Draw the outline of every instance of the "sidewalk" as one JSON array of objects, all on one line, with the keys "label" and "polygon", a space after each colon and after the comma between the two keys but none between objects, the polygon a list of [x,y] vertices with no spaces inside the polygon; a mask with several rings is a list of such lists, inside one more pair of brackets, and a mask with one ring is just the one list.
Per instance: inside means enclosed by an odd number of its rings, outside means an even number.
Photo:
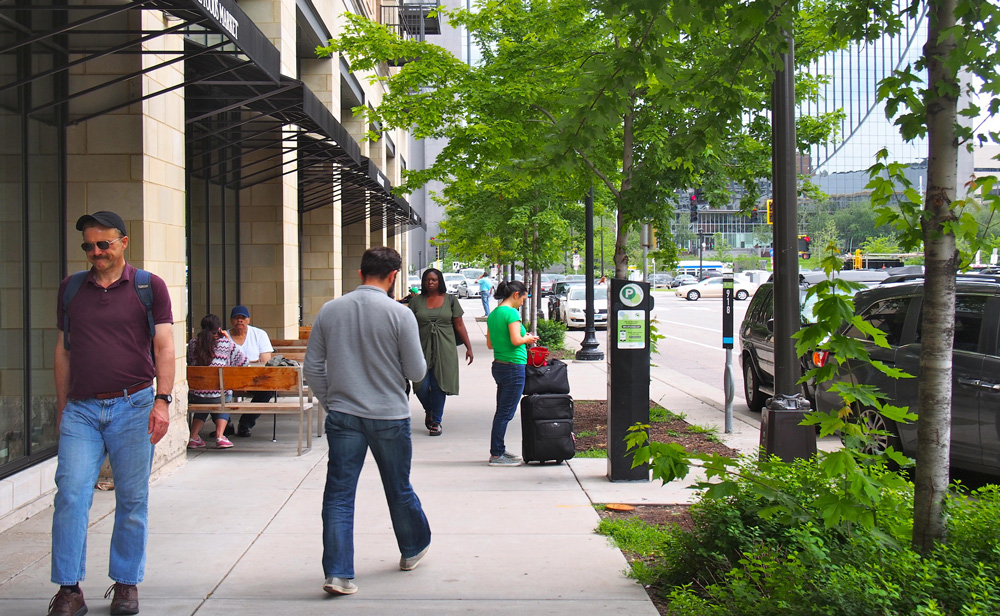
[{"label": "sidewalk", "polygon": [[[495,404],[495,386],[490,373],[492,354],[485,346],[485,324],[466,316],[477,359],[462,369],[462,394],[448,399],[442,437],[427,437],[419,403],[412,397],[414,457],[412,479],[432,527],[433,541],[427,557],[414,572],[402,572],[376,467],[370,456],[360,480],[356,516],[356,595],[334,598],[322,592],[320,508],[325,477],[326,440],[314,439],[312,452],[295,457],[295,418],[278,418],[278,443],[270,442],[271,420],[262,418],[252,439],[235,439],[234,450],[191,452],[186,466],[152,484],[149,547],[145,582],[140,585],[141,613],[147,616],[239,614],[407,614],[620,614],[656,616],[657,612],[642,587],[623,575],[627,563],[620,552],[594,531],[600,520],[591,503],[686,503],[693,494],[683,486],[654,483],[609,483],[605,459],[578,459],[562,465],[492,468],[487,466],[489,433]],[[44,614],[55,588],[49,581],[51,507],[0,535],[0,615],[13,616]],[[92,614],[107,613],[106,576],[114,494],[96,491],[88,547],[88,580],[82,584]],[[653,379],[650,395],[668,409],[686,414],[688,422],[721,427],[723,416],[715,400],[722,392],[669,382],[670,376]],[[569,372],[576,399],[606,399],[607,364],[571,363]],[[722,438],[733,447],[753,449],[758,441],[755,417],[737,415],[734,435]],[[506,435],[510,449],[520,452],[520,423],[515,417]]]}]

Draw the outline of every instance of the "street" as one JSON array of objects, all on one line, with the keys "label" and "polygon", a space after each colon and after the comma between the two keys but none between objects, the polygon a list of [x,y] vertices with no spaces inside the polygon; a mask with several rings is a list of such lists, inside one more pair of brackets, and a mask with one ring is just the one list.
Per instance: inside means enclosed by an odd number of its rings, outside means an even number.
[{"label": "street", "polygon": [[[657,289],[654,293],[655,305],[652,316],[658,323],[658,331],[666,337],[658,343],[658,353],[652,356],[651,375],[705,401],[724,406],[724,388],[725,351],[722,347],[722,300],[717,298],[703,298],[693,302],[674,295],[673,290]],[[759,419],[759,415],[750,413],[743,395],[743,381],[739,361],[738,329],[749,305],[748,301],[735,301],[734,330],[737,339],[733,353],[733,367],[735,388],[734,411]],[[467,314],[482,316],[482,308],[479,297],[460,300]],[[583,337],[583,330],[568,330],[565,347],[579,350]],[[601,350],[608,353],[607,336],[605,330],[597,330],[597,336]],[[543,310],[547,305],[547,300],[542,300]]]}]

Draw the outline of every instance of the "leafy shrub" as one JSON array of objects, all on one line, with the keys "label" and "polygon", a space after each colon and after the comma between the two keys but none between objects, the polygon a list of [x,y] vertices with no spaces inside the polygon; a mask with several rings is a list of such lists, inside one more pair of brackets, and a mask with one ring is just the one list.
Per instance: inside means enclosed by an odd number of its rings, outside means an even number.
[{"label": "leafy shrub", "polygon": [[540,339],[539,344],[553,350],[557,350],[565,348],[565,338],[566,326],[564,323],[552,320],[540,319],[537,324],[537,333]]}]

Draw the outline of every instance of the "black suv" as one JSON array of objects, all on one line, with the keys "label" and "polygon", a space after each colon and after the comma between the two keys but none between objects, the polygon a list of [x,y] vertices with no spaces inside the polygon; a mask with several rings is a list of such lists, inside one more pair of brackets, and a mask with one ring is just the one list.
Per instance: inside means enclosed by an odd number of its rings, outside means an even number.
[{"label": "black suv", "polygon": [[[740,360],[744,382],[744,393],[747,404],[752,411],[761,412],[768,398],[774,395],[774,384],[773,283],[768,282],[760,285],[749,305],[739,331],[741,345]],[[803,383],[803,392],[815,408],[813,387]],[[805,303],[805,291],[800,294],[801,313],[806,314],[811,313],[811,307]],[[803,372],[813,366],[807,366],[803,358]],[[803,317],[801,325],[807,325],[807,320]]]},{"label": "black suv", "polygon": [[[955,326],[953,353],[951,460],[955,467],[1000,474],[1000,350],[997,345],[1000,334],[1000,277],[961,276],[957,278]],[[844,333],[861,339],[872,358],[905,371],[915,377],[919,375],[923,281],[918,275],[888,280],[878,287],[859,292],[855,297],[856,313],[886,334],[889,349],[877,346],[852,327]],[[896,406],[908,406],[913,414],[920,414],[917,406],[918,386],[915,379],[892,379],[867,365],[860,365],[852,376],[855,381],[877,386]],[[916,423],[898,425],[882,416],[874,409],[861,409],[861,419],[870,426],[883,429],[891,435],[882,439],[880,446],[890,445],[915,458],[917,431]],[[842,407],[841,399],[820,386],[817,396],[817,408],[823,412]]]}]

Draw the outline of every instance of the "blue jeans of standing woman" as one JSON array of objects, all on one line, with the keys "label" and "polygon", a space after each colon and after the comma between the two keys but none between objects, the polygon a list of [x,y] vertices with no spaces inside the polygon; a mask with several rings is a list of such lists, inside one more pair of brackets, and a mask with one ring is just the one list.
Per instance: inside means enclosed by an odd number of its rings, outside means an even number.
[{"label": "blue jeans of standing woman", "polygon": [[379,470],[399,551],[404,558],[412,558],[430,544],[431,532],[419,500],[410,483],[410,472],[412,449],[409,418],[397,420],[382,420],[363,418],[331,410],[326,418],[325,429],[329,447],[328,469],[322,508],[323,535],[324,547],[322,562],[325,577],[354,578],[354,513],[358,479],[366,457],[366,452],[370,448]]},{"label": "blue jeans of standing woman", "polygon": [[432,367],[427,372],[424,379],[421,383],[421,387],[414,392],[420,402],[426,413],[430,414],[434,423],[441,423],[443,419],[443,411],[446,399],[446,395],[439,385],[435,376]]},{"label": "blue jeans of standing woman", "polygon": [[525,365],[504,363],[494,361],[492,365],[492,373],[497,386],[497,405],[492,428],[490,453],[492,457],[500,456],[506,450],[504,441],[507,425],[514,416],[523,392],[525,380]]},{"label": "blue jeans of standing woman", "polygon": [[490,313],[490,295],[489,291],[481,291],[480,294],[482,303],[484,310],[485,316],[488,317]]},{"label": "blue jeans of standing woman", "polygon": [[110,548],[109,577],[118,583],[133,585],[143,581],[148,527],[148,505],[149,481],[154,449],[148,433],[149,417],[153,405],[154,389],[150,387],[134,394],[112,399],[69,400],[61,416],[52,531],[51,582],[61,585],[73,585],[85,579],[88,520],[96,482],[105,454],[109,457],[114,476],[116,508]]}]

